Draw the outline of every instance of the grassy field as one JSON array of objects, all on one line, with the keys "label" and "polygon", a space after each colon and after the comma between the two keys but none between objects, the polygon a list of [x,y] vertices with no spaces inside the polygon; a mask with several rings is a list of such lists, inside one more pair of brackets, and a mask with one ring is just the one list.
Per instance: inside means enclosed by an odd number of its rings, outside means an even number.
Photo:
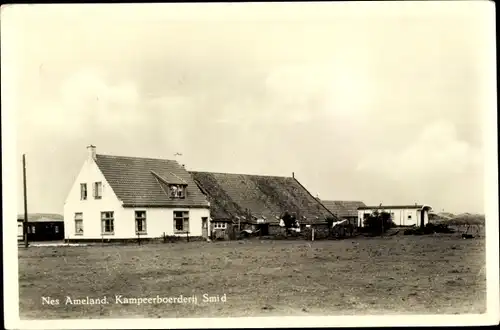
[{"label": "grassy field", "polygon": [[[45,247],[19,248],[20,315],[22,319],[154,317],[198,317],[314,315],[344,315],[378,313],[390,314],[441,313],[485,313],[486,292],[484,239],[462,240],[455,235],[441,236],[396,236],[382,238],[369,238],[311,242],[258,240],[220,242],[162,243],[137,246]],[[196,295],[198,304],[116,304],[115,296],[132,297],[174,297],[182,294],[186,297]],[[65,304],[66,295],[72,298],[107,297],[107,305],[79,305]],[[213,296],[226,294],[227,301],[203,303],[203,293]],[[60,300],[58,305],[43,304],[42,296]]]}]

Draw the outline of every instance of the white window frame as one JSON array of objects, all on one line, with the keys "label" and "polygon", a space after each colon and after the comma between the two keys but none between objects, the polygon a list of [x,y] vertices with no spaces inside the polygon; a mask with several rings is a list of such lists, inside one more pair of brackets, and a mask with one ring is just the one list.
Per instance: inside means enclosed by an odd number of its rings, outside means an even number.
[{"label": "white window frame", "polygon": [[102,199],[102,190],[103,184],[102,186],[102,181],[97,181],[99,182],[94,182],[93,187],[93,193],[94,199]]},{"label": "white window frame", "polygon": [[80,199],[83,200],[87,200],[88,196],[87,183],[80,183]]},{"label": "white window frame", "polygon": [[[78,212],[74,214],[75,230],[75,235],[82,235],[84,234],[83,223],[83,214],[82,212]],[[81,231],[80,232],[77,224],[80,223],[80,227]]]},{"label": "white window frame", "polygon": [[[134,215],[135,213],[135,230],[136,234],[146,234],[147,232],[147,212],[144,210],[135,210]],[[142,226],[142,230],[138,230],[139,225],[138,227],[139,220],[143,222]]]},{"label": "white window frame", "polygon": [[[173,219],[174,233],[182,233],[189,232],[189,211],[173,211]],[[178,219],[182,219],[182,229],[178,229],[177,226],[177,220],[180,220]]]},{"label": "white window frame", "polygon": [[[101,234],[104,235],[114,235],[114,211],[103,211],[105,212],[101,212]],[[106,221],[110,221],[110,226],[109,226],[111,230],[110,231],[106,231]]]}]

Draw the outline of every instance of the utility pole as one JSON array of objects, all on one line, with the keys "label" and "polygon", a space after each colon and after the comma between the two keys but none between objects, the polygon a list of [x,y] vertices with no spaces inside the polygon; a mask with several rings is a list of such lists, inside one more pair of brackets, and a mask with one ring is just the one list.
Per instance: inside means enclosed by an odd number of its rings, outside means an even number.
[{"label": "utility pole", "polygon": [[23,225],[24,231],[23,229],[24,238],[25,248],[28,248],[28,219],[27,198],[27,192],[26,171],[26,161],[25,154],[23,154],[23,177],[24,197],[24,223],[23,221],[24,227]]}]

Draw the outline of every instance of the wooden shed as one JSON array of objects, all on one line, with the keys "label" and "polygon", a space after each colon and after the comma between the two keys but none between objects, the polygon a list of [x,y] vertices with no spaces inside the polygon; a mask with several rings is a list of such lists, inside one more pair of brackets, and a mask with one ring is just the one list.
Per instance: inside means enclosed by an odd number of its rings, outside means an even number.
[{"label": "wooden shed", "polygon": [[[27,232],[28,236],[28,241],[43,241],[64,240],[64,220],[62,215],[57,214],[37,213],[32,214],[28,214]],[[23,240],[23,229],[24,215],[18,215],[17,219],[18,229],[18,235],[17,233],[18,240]]]}]

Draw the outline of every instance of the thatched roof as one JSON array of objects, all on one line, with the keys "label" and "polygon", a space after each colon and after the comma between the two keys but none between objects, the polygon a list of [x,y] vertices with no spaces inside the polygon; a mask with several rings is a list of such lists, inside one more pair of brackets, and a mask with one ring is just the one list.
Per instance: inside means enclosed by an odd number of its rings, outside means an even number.
[{"label": "thatched roof", "polygon": [[254,221],[261,218],[270,223],[277,223],[284,212],[295,213],[299,221],[307,223],[325,222],[327,217],[334,217],[330,211],[304,188],[294,177],[287,177],[203,172],[191,172],[194,180],[207,197],[210,203],[210,210],[212,219],[217,220],[228,219]]}]

